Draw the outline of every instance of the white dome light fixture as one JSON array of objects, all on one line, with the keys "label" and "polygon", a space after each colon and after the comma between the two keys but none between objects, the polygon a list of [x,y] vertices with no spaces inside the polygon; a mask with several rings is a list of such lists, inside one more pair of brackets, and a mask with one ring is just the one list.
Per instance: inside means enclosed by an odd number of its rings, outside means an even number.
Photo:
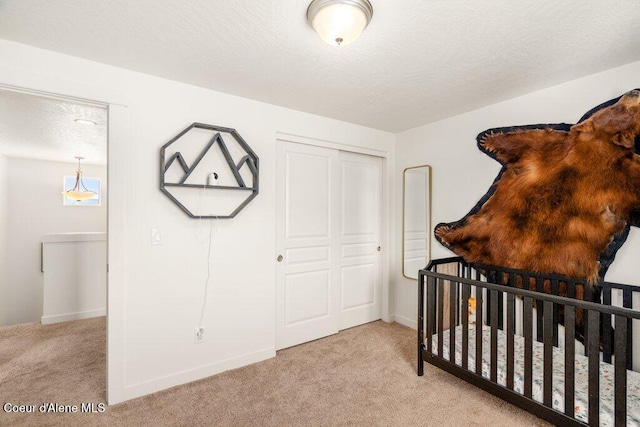
[{"label": "white dome light fixture", "polygon": [[373,13],[373,9],[371,3],[367,0],[313,0],[307,10],[307,19],[312,28],[316,31],[325,42],[331,45],[338,46],[344,46],[356,40],[367,26],[371,20]]},{"label": "white dome light fixture", "polygon": [[94,126],[96,125],[96,122],[90,120],[77,118],[74,121],[77,123],[85,125]]}]

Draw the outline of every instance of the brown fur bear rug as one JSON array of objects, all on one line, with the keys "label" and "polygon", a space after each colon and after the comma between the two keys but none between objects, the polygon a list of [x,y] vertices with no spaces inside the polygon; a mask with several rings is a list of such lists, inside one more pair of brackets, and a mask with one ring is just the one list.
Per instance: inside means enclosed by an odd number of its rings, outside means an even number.
[{"label": "brown fur bear rug", "polygon": [[634,151],[634,144],[640,140],[640,90],[633,90],[616,99],[601,105],[587,114],[583,120],[574,125],[538,125],[488,130],[478,136],[479,148],[502,164],[503,168],[485,197],[461,221],[435,226],[436,239],[468,262],[506,267],[542,273],[553,273],[587,280],[593,285],[603,276],[631,227],[640,223],[640,156]]}]

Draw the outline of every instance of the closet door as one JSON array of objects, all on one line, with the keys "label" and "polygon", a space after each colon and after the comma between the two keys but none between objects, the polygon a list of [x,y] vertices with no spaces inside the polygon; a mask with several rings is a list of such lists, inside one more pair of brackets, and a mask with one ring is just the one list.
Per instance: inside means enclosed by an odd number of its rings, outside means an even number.
[{"label": "closet door", "polygon": [[337,333],[339,329],[339,318],[336,311],[339,306],[339,282],[337,260],[340,207],[339,208],[340,174],[337,151],[313,146],[278,141],[277,166],[277,226],[276,309],[277,314],[276,335],[276,348],[281,349]]},{"label": "closet door", "polygon": [[340,261],[340,290],[341,294],[340,311],[340,330],[381,319],[381,249],[380,245],[381,227],[382,158],[340,151],[341,183]]},{"label": "closet door", "polygon": [[381,253],[378,249],[380,244],[381,215],[382,159],[374,157],[307,145],[278,141],[277,164],[276,226],[277,238],[276,295],[276,348],[281,349],[337,333],[341,330],[381,318]]}]

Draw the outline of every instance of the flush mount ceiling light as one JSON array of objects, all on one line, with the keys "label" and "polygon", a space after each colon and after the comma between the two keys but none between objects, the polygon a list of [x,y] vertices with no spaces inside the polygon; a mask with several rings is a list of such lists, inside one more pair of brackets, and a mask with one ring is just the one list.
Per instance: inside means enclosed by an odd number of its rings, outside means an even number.
[{"label": "flush mount ceiling light", "polygon": [[87,189],[83,182],[82,178],[82,174],[80,162],[84,157],[75,157],[78,161],[78,169],[76,175],[76,179],[75,184],[73,188],[62,192],[63,195],[68,198],[77,201],[81,201],[91,199],[96,197],[97,193],[93,191]]},{"label": "flush mount ceiling light", "polygon": [[97,125],[96,124],[96,122],[90,120],[82,119],[75,119],[74,121],[80,124],[88,125],[93,126]]},{"label": "flush mount ceiling light", "polygon": [[356,40],[369,23],[373,14],[373,9],[371,3],[367,0],[313,0],[307,10],[307,19],[312,28],[317,32],[324,41],[331,45],[340,46],[344,46]]}]

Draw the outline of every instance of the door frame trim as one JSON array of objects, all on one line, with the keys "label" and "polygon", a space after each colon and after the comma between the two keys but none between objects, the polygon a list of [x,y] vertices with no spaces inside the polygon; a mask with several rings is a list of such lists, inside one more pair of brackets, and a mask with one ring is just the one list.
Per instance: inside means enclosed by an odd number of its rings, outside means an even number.
[{"label": "door frame trim", "polygon": [[128,110],[129,100],[125,93],[117,89],[97,86],[73,79],[57,77],[52,74],[42,74],[23,69],[17,69],[0,66],[0,88],[17,91],[34,95],[68,99],[77,102],[86,102],[108,107],[107,154],[107,297],[106,361],[106,399],[109,406],[127,400],[125,393],[125,336],[126,330],[124,310],[125,308],[124,295],[127,273],[126,252],[127,234],[126,222],[128,182],[126,172],[129,131],[128,126],[129,114]]},{"label": "door frame trim", "polygon": [[[381,202],[382,206],[381,221],[382,270],[381,275],[382,298],[381,305],[381,316],[382,320],[388,323],[393,321],[390,315],[390,282],[389,275],[391,246],[390,231],[391,205],[390,201],[391,177],[391,154],[389,151],[373,149],[369,148],[296,135],[279,132],[276,132],[276,142],[281,141],[290,142],[333,149],[382,158],[382,197]],[[274,253],[274,259],[278,255]]]}]

